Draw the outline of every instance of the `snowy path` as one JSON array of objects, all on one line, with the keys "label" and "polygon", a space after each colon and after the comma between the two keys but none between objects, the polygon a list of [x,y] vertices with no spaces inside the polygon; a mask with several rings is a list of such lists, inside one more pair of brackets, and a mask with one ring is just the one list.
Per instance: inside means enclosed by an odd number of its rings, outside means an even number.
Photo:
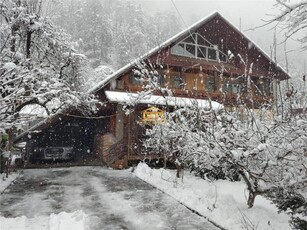
[{"label": "snowy path", "polygon": [[0,198],[0,216],[9,217],[16,217],[24,215],[29,218],[37,216],[48,216],[52,213],[69,212],[74,212],[81,209],[87,216],[86,223],[87,229],[180,229],[217,229],[204,219],[194,214],[169,196],[159,191],[140,180],[127,171],[117,171],[106,169],[99,167],[77,167],[73,168],[53,169],[40,169],[24,170],[20,177],[16,180],[14,185],[10,186]]}]

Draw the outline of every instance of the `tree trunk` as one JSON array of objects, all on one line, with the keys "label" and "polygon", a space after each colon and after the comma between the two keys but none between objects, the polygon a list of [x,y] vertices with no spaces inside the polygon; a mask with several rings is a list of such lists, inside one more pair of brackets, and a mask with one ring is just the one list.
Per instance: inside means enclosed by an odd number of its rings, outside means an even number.
[{"label": "tree trunk", "polygon": [[176,177],[179,178],[180,178],[181,169],[179,165],[178,167],[176,164],[177,171],[176,172]]},{"label": "tree trunk", "polygon": [[15,133],[15,128],[10,128],[8,131],[8,141],[6,149],[7,147],[7,151],[11,151],[12,148],[14,143]]},{"label": "tree trunk", "polygon": [[31,55],[31,41],[32,33],[31,31],[27,31],[27,35],[26,48],[26,58],[29,59]]},{"label": "tree trunk", "polygon": [[167,165],[167,158],[168,157],[164,156],[164,160],[163,164],[164,162],[163,168],[166,169]]},{"label": "tree trunk", "polygon": [[248,192],[249,190],[249,195],[248,199],[247,204],[249,208],[252,208],[254,204],[256,196],[262,194],[262,192],[258,191],[252,183],[253,182],[249,180],[247,175],[242,171],[239,171],[240,174],[245,182],[247,186]]},{"label": "tree trunk", "polygon": [[9,157],[5,159],[5,169],[6,177],[7,179],[10,171],[11,162],[11,150],[13,146],[14,142],[15,133],[15,129],[14,128],[10,128],[8,131],[8,141],[5,148],[6,148],[6,151],[10,153],[10,157],[9,155]]},{"label": "tree trunk", "polygon": [[6,178],[8,178],[9,172],[10,162],[10,158],[6,158],[8,159],[5,159],[5,168]]},{"label": "tree trunk", "polygon": [[12,53],[15,53],[16,51],[16,37],[18,29],[18,27],[19,26],[13,25],[11,29],[11,34],[12,38],[10,44],[10,48]]},{"label": "tree trunk", "polygon": [[251,208],[253,207],[255,200],[256,196],[260,193],[249,191],[249,195],[247,203],[248,207]]},{"label": "tree trunk", "polygon": [[176,168],[177,169],[176,172],[176,177],[179,178],[181,177],[183,168],[184,168],[183,163],[179,164],[180,163],[175,162]]}]

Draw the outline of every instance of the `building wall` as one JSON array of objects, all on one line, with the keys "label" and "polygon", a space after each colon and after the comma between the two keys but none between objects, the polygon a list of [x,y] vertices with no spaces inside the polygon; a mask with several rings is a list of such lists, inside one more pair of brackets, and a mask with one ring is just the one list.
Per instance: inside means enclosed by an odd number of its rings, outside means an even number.
[{"label": "building wall", "polygon": [[123,110],[123,106],[119,104],[117,104],[116,121],[116,127],[115,134],[116,138],[118,141],[123,139],[124,135],[124,125],[125,115]]},{"label": "building wall", "polygon": [[[157,69],[158,73],[163,77],[163,82],[161,85],[162,88],[167,88],[171,90],[174,96],[178,96],[205,99],[209,98],[213,100],[221,103],[227,106],[235,106],[239,103],[242,104],[246,104],[251,107],[258,107],[273,101],[273,82],[269,80],[265,81],[262,79],[251,76],[251,83],[248,89],[247,77],[233,73],[225,72],[221,73],[217,71],[209,70],[198,67],[192,69],[188,69],[181,67],[166,66],[165,69]],[[137,83],[133,78],[133,73],[132,71],[117,79],[117,86],[113,91],[136,92],[143,91],[146,81]],[[182,87],[175,86],[174,79],[180,77],[183,82]],[[161,95],[161,91],[157,90],[154,94]]]}]

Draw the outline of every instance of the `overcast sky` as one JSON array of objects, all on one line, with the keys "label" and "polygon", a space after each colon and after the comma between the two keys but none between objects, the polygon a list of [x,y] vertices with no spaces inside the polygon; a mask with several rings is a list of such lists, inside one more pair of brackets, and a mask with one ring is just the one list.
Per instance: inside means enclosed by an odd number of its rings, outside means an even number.
[{"label": "overcast sky", "polygon": [[[251,31],[251,29],[264,24],[264,20],[268,20],[279,11],[274,7],[275,0],[173,0],[179,12],[183,18],[185,25],[188,26],[215,11],[219,12],[233,24],[239,28],[241,23],[241,30],[269,54],[271,53],[271,47],[273,43],[273,38],[274,30],[271,29],[273,25]],[[288,54],[289,64],[292,69],[300,72],[304,72],[304,61],[307,61],[307,52],[302,52],[299,48],[299,43],[292,40],[287,44],[288,50],[296,50]],[[158,11],[162,11],[166,8],[175,12],[179,16],[171,0],[134,0],[140,3],[145,11],[154,13]],[[282,65],[285,61],[284,46],[282,43],[278,48],[277,59]],[[283,32],[279,32],[278,37],[278,41],[281,42]]]}]

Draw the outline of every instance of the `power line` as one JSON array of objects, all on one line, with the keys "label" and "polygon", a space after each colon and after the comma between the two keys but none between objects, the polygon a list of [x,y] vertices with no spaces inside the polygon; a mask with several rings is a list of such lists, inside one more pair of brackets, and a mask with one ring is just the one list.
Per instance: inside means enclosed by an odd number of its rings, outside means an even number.
[{"label": "power line", "polygon": [[[172,3],[180,18],[185,28],[189,28],[188,27],[183,18],[181,14],[174,1],[175,0],[171,0]],[[190,35],[190,36],[193,40],[196,46],[197,44],[197,42],[194,37],[190,29],[188,31]],[[206,56],[201,49],[198,49],[197,52],[200,51],[200,52],[203,56],[207,58],[207,54]]]},{"label": "power line", "polygon": [[[171,0],[171,1],[173,5],[180,17],[185,27],[187,28],[187,26],[183,18],[176,5],[174,1],[175,0]],[[189,31],[191,34],[190,30]]]},{"label": "power line", "polygon": [[113,115],[103,116],[96,116],[98,117],[88,116],[76,115],[64,113],[57,113],[68,117],[72,117],[86,119],[103,119],[113,117],[117,115],[119,113],[111,114]]}]

